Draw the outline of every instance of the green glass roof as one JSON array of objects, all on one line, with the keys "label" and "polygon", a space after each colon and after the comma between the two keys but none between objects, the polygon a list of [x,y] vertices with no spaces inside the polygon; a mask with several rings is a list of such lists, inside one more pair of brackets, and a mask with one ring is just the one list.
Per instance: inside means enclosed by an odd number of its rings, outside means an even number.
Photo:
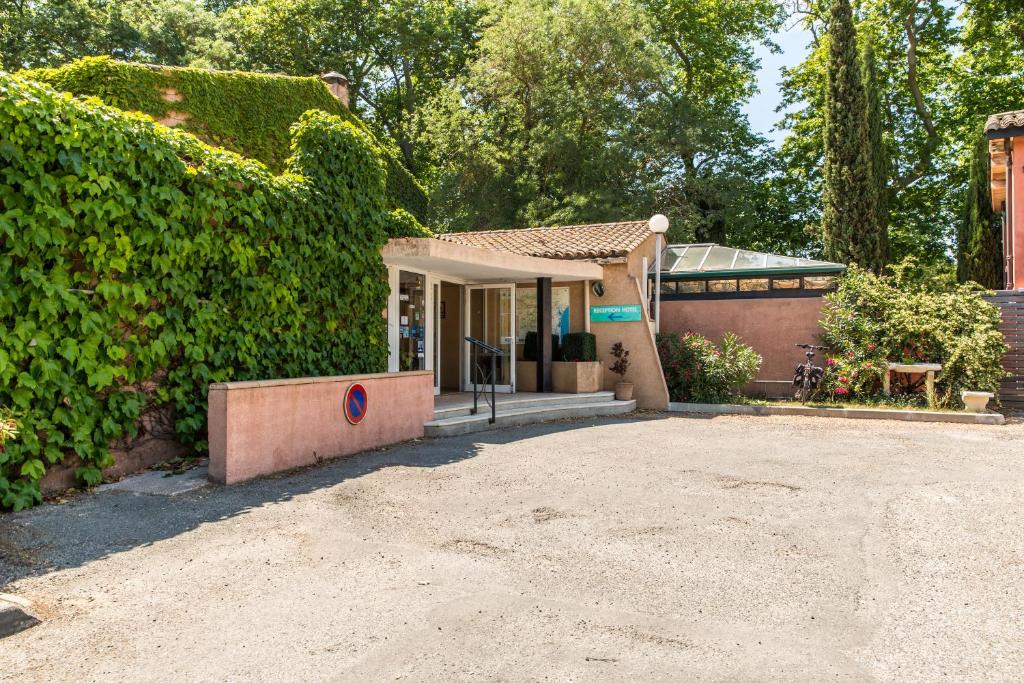
[{"label": "green glass roof", "polygon": [[[662,253],[662,279],[700,279],[718,277],[820,274],[840,273],[846,271],[846,266],[831,262],[745,250],[713,244],[684,244],[667,246]],[[656,266],[651,266],[650,274],[654,275]]]}]

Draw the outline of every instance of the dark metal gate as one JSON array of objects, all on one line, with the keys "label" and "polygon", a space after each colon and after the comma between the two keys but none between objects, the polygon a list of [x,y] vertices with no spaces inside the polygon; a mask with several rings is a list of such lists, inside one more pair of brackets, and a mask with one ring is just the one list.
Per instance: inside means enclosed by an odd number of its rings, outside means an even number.
[{"label": "dark metal gate", "polygon": [[1024,411],[1024,291],[1000,291],[984,298],[999,307],[1002,319],[1000,328],[1010,349],[1004,357],[1004,368],[1010,376],[1003,380],[1000,391],[1000,399],[1004,407],[1017,411]]}]

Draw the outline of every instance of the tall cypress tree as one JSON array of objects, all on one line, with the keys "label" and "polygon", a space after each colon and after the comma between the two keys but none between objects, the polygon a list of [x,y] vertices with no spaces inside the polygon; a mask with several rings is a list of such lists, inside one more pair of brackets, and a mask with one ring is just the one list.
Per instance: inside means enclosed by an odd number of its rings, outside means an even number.
[{"label": "tall cypress tree", "polygon": [[873,43],[874,37],[869,35],[865,37],[862,55],[862,68],[866,100],[866,110],[868,133],[868,150],[871,157],[871,174],[872,196],[870,200],[874,215],[869,231],[878,235],[876,267],[880,269],[888,262],[889,250],[888,228],[889,222],[889,163],[888,148],[885,143],[882,101],[879,88]]},{"label": "tall cypress tree", "polygon": [[968,188],[961,222],[958,232],[958,261],[957,268],[958,278],[961,282],[972,281],[991,289],[1001,289],[1004,284],[1002,233],[1001,216],[993,211],[991,198],[990,167],[987,138],[981,130],[977,136],[970,162]]},{"label": "tall cypress tree", "polygon": [[825,144],[822,233],[826,258],[845,263],[854,263],[878,273],[883,265],[879,257],[882,252],[881,236],[877,230],[872,167],[867,116],[868,108],[852,10],[849,0],[833,0],[828,35],[828,57],[825,108]]}]

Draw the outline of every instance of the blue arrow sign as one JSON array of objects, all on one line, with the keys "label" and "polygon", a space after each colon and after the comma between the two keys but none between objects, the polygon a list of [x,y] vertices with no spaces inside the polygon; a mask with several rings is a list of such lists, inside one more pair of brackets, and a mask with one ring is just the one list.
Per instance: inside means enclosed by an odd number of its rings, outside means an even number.
[{"label": "blue arrow sign", "polygon": [[613,306],[591,306],[590,311],[590,316],[591,322],[637,322],[643,319],[641,305],[617,305]]}]

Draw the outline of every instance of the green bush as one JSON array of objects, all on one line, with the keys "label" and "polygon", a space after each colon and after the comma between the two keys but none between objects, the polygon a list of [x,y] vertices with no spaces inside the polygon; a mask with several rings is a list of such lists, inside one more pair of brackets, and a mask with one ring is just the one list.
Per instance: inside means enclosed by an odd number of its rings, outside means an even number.
[{"label": "green bush", "polygon": [[360,127],[320,111],[305,112],[292,129],[291,156],[282,175],[273,176],[264,165],[206,145],[184,132],[163,128],[142,114],[127,114],[94,100],[82,101],[20,78],[0,73],[0,400],[19,414],[21,436],[0,454],[0,504],[18,509],[40,500],[38,482],[47,468],[73,453],[81,457],[78,479],[92,486],[112,461],[109,446],[115,440],[136,434],[141,416],[152,410],[172,409],[179,440],[204,450],[207,385],[220,381],[384,371],[387,363],[387,330],[380,313],[387,304],[387,275],[380,256],[391,214],[385,197],[384,167],[373,139]]},{"label": "green bush", "polygon": [[[157,119],[165,118],[171,111],[186,114],[190,117],[176,126],[211,144],[263,162],[274,172],[285,170],[291,151],[290,127],[308,110],[316,109],[335,115],[369,133],[365,125],[333,96],[318,77],[297,77],[176,67],[159,67],[113,60],[108,57],[86,57],[57,68],[46,68],[24,71],[19,75],[77,95],[98,97],[106,104],[124,110],[139,111]],[[396,145],[379,142],[378,152],[384,159],[387,170],[386,191],[392,206],[403,208],[421,221],[426,220],[428,209],[426,192],[405,166]],[[171,90],[176,91],[179,101],[170,101],[163,94]]]},{"label": "green bush", "polygon": [[561,347],[561,357],[563,361],[574,362],[593,362],[597,360],[596,340],[596,336],[588,332],[577,332],[565,335],[562,340]]},{"label": "green bush", "polygon": [[[830,347],[831,381],[825,390],[835,397],[878,401],[881,397],[882,378],[887,362],[940,363],[943,367],[937,379],[937,401],[940,406],[961,407],[961,390],[997,391],[1004,374],[1002,357],[1007,348],[999,328],[1000,316],[997,308],[982,299],[980,291],[970,285],[958,285],[951,276],[924,271],[911,259],[894,268],[894,275],[879,277],[853,266],[840,280],[836,292],[827,295],[822,322],[825,344]],[[895,393],[917,393],[922,379],[906,387],[894,381]]]},{"label": "green bush", "polygon": [[[528,361],[537,361],[537,346],[538,336],[536,331],[529,331],[525,334],[523,353],[523,360]],[[551,345],[552,353],[551,360],[553,360],[561,358],[559,346],[559,337],[556,333],[551,335],[552,340]]]},{"label": "green bush", "polygon": [[760,369],[762,358],[751,347],[744,345],[738,337],[731,333],[725,334],[720,348],[700,334],[688,333],[684,334],[665,333],[658,335],[657,346],[671,402],[720,403],[738,399],[744,386],[755,379]]}]

